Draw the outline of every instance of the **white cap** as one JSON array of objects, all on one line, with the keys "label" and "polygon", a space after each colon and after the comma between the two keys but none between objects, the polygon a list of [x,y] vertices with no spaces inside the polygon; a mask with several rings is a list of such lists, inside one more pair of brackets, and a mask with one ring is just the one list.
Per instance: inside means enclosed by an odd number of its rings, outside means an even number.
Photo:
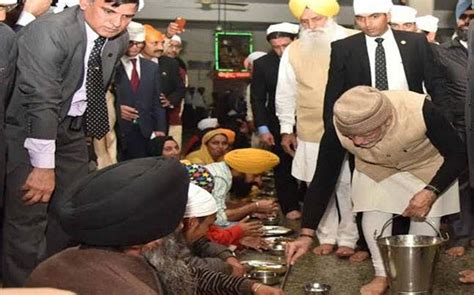
[{"label": "white cap", "polygon": [[286,22],[282,22],[284,23],[273,24],[268,27],[266,32],[267,36],[272,33],[276,32],[280,32],[292,34],[296,35],[299,31],[299,25]]},{"label": "white cap", "polygon": [[248,58],[249,63],[253,65],[253,62],[259,58],[267,54],[266,52],[259,51],[255,51],[248,55],[247,60]]},{"label": "white cap", "polygon": [[15,4],[18,2],[15,0],[0,0],[0,4],[3,5],[10,5]]},{"label": "white cap", "polygon": [[438,28],[438,26],[439,18],[430,15],[420,17],[416,18],[416,24],[419,30],[421,30],[429,32],[437,32]]},{"label": "white cap", "polygon": [[200,121],[199,121],[197,125],[198,129],[202,131],[203,130],[210,128],[216,128],[218,125],[218,119],[216,118],[205,118]]},{"label": "white cap", "polygon": [[143,42],[145,41],[145,30],[143,25],[139,23],[131,21],[128,26],[127,29],[127,30],[129,34],[129,39],[130,41]]},{"label": "white cap", "polygon": [[217,206],[215,201],[213,197],[209,192],[202,188],[192,183],[190,183],[188,191],[188,199],[184,215],[184,218],[195,217],[203,217],[211,215],[217,212]]},{"label": "white cap", "polygon": [[181,44],[182,44],[182,40],[180,36],[178,35],[173,35],[171,39],[169,40],[175,41]]},{"label": "white cap", "polygon": [[389,13],[391,8],[393,4],[391,0],[354,0],[353,6],[354,8],[354,14],[357,15],[368,15],[376,13]]},{"label": "white cap", "polygon": [[391,23],[403,24],[404,23],[415,23],[416,19],[417,10],[409,6],[398,5],[394,5],[391,9],[390,13],[391,15]]}]

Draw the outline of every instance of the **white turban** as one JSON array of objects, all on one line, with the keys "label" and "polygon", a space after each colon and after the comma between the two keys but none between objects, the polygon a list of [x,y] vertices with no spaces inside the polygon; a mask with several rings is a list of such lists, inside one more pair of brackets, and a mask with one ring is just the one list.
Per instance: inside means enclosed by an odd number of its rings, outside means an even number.
[{"label": "white turban", "polygon": [[409,6],[398,5],[394,5],[391,10],[390,12],[391,16],[391,22],[394,23],[400,24],[407,23],[415,23],[416,19],[417,10]]},{"label": "white turban", "polygon": [[176,35],[173,35],[171,39],[169,40],[175,41],[181,44],[182,44],[182,40],[180,36]]},{"label": "white turban", "polygon": [[205,118],[200,121],[199,121],[197,125],[198,129],[202,131],[203,130],[210,128],[216,128],[218,125],[218,119],[216,118]]},{"label": "white turban", "polygon": [[354,0],[353,6],[354,8],[354,14],[357,15],[368,15],[376,13],[389,13],[391,8],[393,5],[392,0]]},{"label": "white turban", "polygon": [[211,215],[217,213],[217,207],[216,203],[214,199],[210,193],[204,189],[190,182],[188,193],[188,199],[184,215],[184,218],[197,217],[203,217]]},{"label": "white turban", "polygon": [[420,17],[416,18],[416,24],[418,29],[423,31],[432,32],[437,32],[438,28],[438,26],[439,18],[430,15]]},{"label": "white turban", "polygon": [[15,0],[0,0],[0,5],[12,5],[17,3],[17,1]]},{"label": "white turban", "polygon": [[266,32],[267,36],[272,33],[276,32],[280,32],[292,34],[296,35],[299,31],[299,25],[294,24],[286,22],[281,23],[275,24],[269,26]]},{"label": "white turban", "polygon": [[143,42],[145,41],[145,29],[143,25],[137,22],[135,22],[131,21],[128,26],[127,29],[127,30],[129,34],[129,39],[130,41]]}]

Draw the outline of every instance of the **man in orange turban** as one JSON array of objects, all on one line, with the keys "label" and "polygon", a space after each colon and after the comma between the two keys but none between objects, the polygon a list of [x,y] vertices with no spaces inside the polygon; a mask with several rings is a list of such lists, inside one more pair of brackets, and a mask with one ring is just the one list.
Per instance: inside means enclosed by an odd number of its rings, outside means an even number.
[{"label": "man in orange turban", "polygon": [[[330,56],[330,45],[332,41],[343,39],[356,32],[338,25],[333,18],[338,14],[340,8],[337,0],[289,0],[289,8],[292,13],[300,22],[300,38],[289,45],[281,57],[275,101],[277,114],[281,128],[282,139],[281,143],[284,150],[293,157],[292,168],[292,175],[296,178],[309,184],[313,178],[316,165],[320,141],[324,130],[323,117],[324,94],[328,75]],[[350,195],[350,175],[349,166],[347,161],[338,182],[338,189],[336,193],[338,207],[334,196],[326,211],[325,217],[319,226],[317,233],[320,245],[313,250],[317,255],[325,255],[331,253],[337,244],[339,247],[336,252],[339,257],[353,256],[356,243],[359,238],[356,224],[353,217]]]},{"label": "man in orange turban", "polygon": [[[180,113],[181,103],[185,95],[185,85],[183,80],[180,75],[180,70],[178,61],[163,54],[166,36],[157,30],[153,26],[145,24],[145,46],[142,52],[143,57],[151,60],[159,64],[161,73],[161,87],[162,92],[160,96],[160,100],[164,108],[166,108],[169,128],[168,134],[173,137],[180,147],[181,145],[181,122]],[[169,28],[167,34],[169,34]]]}]

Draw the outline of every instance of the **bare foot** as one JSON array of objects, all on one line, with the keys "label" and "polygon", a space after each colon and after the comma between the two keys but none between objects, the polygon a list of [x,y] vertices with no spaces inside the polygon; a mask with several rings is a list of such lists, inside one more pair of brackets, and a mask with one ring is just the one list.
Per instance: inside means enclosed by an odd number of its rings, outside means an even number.
[{"label": "bare foot", "polygon": [[463,283],[474,283],[474,270],[465,270],[460,272],[459,273],[460,277],[459,280]]},{"label": "bare foot", "polygon": [[349,257],[349,261],[352,262],[361,262],[369,258],[370,256],[369,252],[367,251],[356,251],[353,255]]},{"label": "bare foot", "polygon": [[371,282],[363,286],[360,290],[361,295],[383,295],[388,288],[388,280],[386,277],[376,276]]},{"label": "bare foot", "polygon": [[460,257],[464,255],[465,253],[465,248],[461,246],[456,246],[458,247],[452,247],[446,250],[445,253],[450,256],[455,257]]},{"label": "bare foot", "polygon": [[299,211],[297,210],[293,210],[291,211],[286,214],[286,218],[290,220],[296,220],[301,219],[302,215],[303,214]]},{"label": "bare foot", "polygon": [[334,248],[335,245],[331,244],[321,244],[313,249],[313,252],[317,255],[321,256],[322,255],[327,255],[333,252]]},{"label": "bare foot", "polygon": [[347,258],[353,255],[354,255],[355,252],[353,248],[348,247],[344,246],[339,246],[336,252],[335,253],[336,256],[340,258]]},{"label": "bare foot", "polygon": [[470,243],[471,247],[474,247],[474,240],[471,240]]}]

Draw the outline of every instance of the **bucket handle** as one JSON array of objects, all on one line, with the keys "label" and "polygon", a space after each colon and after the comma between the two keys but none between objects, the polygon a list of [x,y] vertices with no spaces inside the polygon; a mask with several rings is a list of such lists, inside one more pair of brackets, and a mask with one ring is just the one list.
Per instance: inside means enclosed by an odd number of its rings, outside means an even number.
[{"label": "bucket handle", "polygon": [[[394,219],[399,217],[403,215],[397,214],[399,215],[395,215],[386,221],[382,228],[381,232],[378,236],[377,234],[377,230],[374,231],[374,236],[375,240],[377,240],[381,238],[385,230],[389,225],[393,223]],[[441,239],[445,242],[449,240],[449,235],[447,232],[444,238],[440,230],[434,225],[432,221],[427,218],[426,217],[423,221],[432,227]]]}]

